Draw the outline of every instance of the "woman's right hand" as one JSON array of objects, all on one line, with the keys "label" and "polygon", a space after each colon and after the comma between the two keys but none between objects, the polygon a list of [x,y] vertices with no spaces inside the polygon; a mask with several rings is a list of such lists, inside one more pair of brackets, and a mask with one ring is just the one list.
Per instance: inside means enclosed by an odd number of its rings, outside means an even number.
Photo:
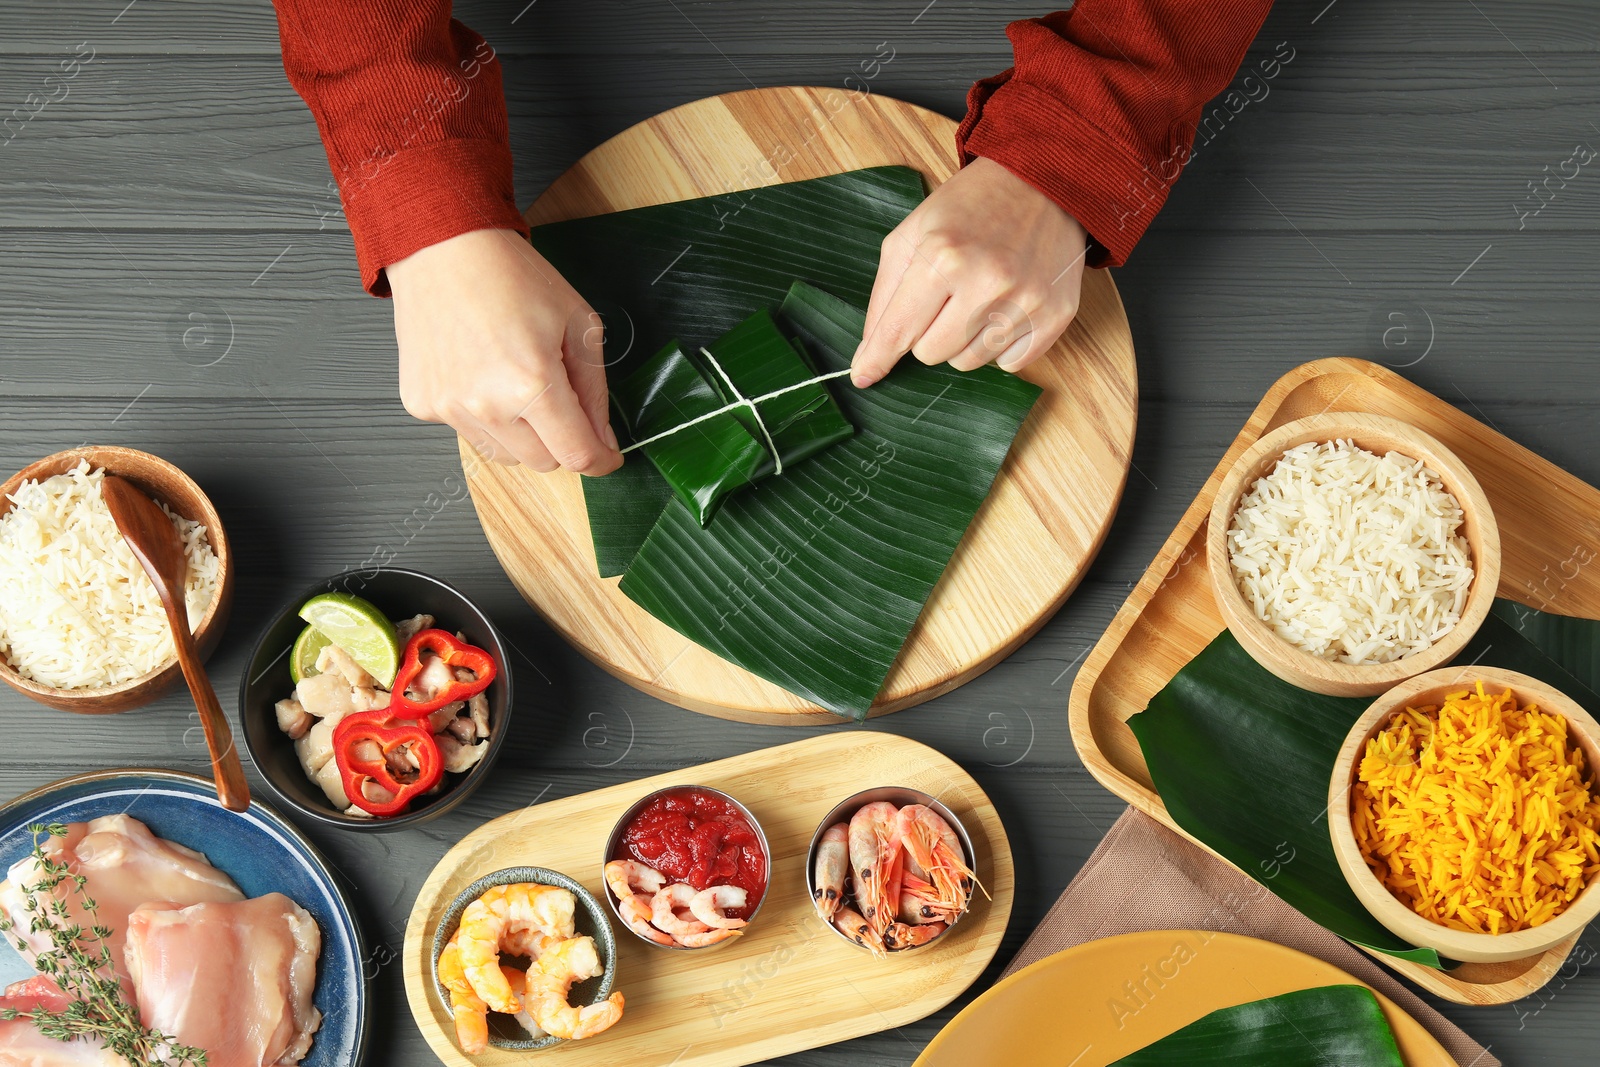
[{"label": "woman's right hand", "polygon": [[401,398],[408,412],[422,420],[449,424],[487,459],[506,464],[522,463],[542,473],[562,468],[590,475],[604,475],[623,462],[610,423],[603,354],[603,329],[599,317],[546,260],[513,230],[485,229],[461,234],[423,249],[386,268],[394,302]]}]

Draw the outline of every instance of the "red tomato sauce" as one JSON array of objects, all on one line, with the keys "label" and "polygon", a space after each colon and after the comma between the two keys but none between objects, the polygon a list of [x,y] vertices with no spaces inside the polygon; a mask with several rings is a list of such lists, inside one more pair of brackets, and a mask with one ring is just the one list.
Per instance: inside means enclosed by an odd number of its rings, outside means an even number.
[{"label": "red tomato sauce", "polygon": [[686,788],[658,796],[639,811],[625,827],[616,858],[637,860],[663,873],[671,881],[687,883],[698,890],[714,885],[735,885],[747,890],[748,907],[725,912],[731,917],[748,918],[764,894],[768,880],[768,862],[757,833],[739,809],[716,794]]}]

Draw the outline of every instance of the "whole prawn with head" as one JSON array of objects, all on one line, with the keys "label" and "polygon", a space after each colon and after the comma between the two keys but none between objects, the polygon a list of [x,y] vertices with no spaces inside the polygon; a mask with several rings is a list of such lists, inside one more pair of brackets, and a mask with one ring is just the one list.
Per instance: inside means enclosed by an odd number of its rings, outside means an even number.
[{"label": "whole prawn with head", "polygon": [[895,920],[898,908],[904,869],[902,845],[897,822],[897,808],[888,802],[880,801],[864,805],[852,817],[848,825],[847,844],[855,897],[860,916],[876,941],[881,942],[884,934]]},{"label": "whole prawn with head", "polygon": [[[971,888],[975,885],[987,895],[972,869],[967,865],[961,840],[947,821],[931,808],[921,804],[912,804],[899,809],[895,817],[895,837],[903,845],[905,870],[898,890],[909,884],[914,888],[910,895],[920,916],[952,922],[965,912],[970,902]],[[893,910],[901,910],[902,895],[897,891]]]}]

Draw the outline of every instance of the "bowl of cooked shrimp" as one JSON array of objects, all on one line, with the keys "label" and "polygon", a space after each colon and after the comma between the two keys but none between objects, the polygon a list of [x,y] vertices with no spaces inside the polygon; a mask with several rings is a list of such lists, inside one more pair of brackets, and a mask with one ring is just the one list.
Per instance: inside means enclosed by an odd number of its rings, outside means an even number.
[{"label": "bowl of cooked shrimp", "polygon": [[860,792],[838,803],[819,824],[811,841],[806,864],[807,888],[819,917],[835,934],[878,957],[925,948],[939,941],[968,911],[973,891],[983,891],[975,875],[976,858],[970,834],[951,810],[928,793],[908,787],[880,787]]},{"label": "bowl of cooked shrimp", "polygon": [[433,937],[434,976],[442,1002],[449,1007],[456,1026],[457,1042],[463,1052],[476,1056],[490,1047],[516,1051],[535,1050],[600,1035],[622,1019],[624,995],[612,989],[617,964],[614,934],[601,904],[582,885],[562,873],[538,867],[514,867],[487,874],[462,890],[445,911]]},{"label": "bowl of cooked shrimp", "polygon": [[644,942],[663,949],[698,950],[731,943],[745,934],[763,904],[769,883],[770,851],[766,835],[750,810],[727,793],[697,784],[658,789],[634,802],[618,820],[607,843],[603,861],[608,901],[621,924]]}]

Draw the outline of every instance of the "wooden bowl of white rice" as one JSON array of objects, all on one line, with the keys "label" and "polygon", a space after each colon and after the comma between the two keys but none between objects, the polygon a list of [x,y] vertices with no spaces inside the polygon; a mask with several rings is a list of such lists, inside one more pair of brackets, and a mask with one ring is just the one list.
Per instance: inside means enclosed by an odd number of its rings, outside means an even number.
[{"label": "wooden bowl of white rice", "polygon": [[1338,412],[1294,420],[1264,435],[1233,464],[1213,502],[1205,540],[1212,589],[1224,620],[1243,648],[1273,675],[1307,690],[1335,696],[1372,696],[1451,661],[1465,647],[1489,613],[1500,577],[1500,537],[1489,501],[1468,467],[1434,437],[1404,422],[1377,414]]},{"label": "wooden bowl of white rice", "polygon": [[96,714],[122,712],[151,702],[182,678],[170,631],[154,587],[122,538],[99,495],[100,472],[117,475],[139,486],[168,511],[184,540],[189,567],[185,588],[191,624],[202,658],[212,653],[226,624],[233,591],[233,563],[227,538],[214,506],[194,481],[168,461],[138,450],[112,446],[87,446],[56,453],[29,466],[0,485],[0,681],[36,701],[67,711]]}]

